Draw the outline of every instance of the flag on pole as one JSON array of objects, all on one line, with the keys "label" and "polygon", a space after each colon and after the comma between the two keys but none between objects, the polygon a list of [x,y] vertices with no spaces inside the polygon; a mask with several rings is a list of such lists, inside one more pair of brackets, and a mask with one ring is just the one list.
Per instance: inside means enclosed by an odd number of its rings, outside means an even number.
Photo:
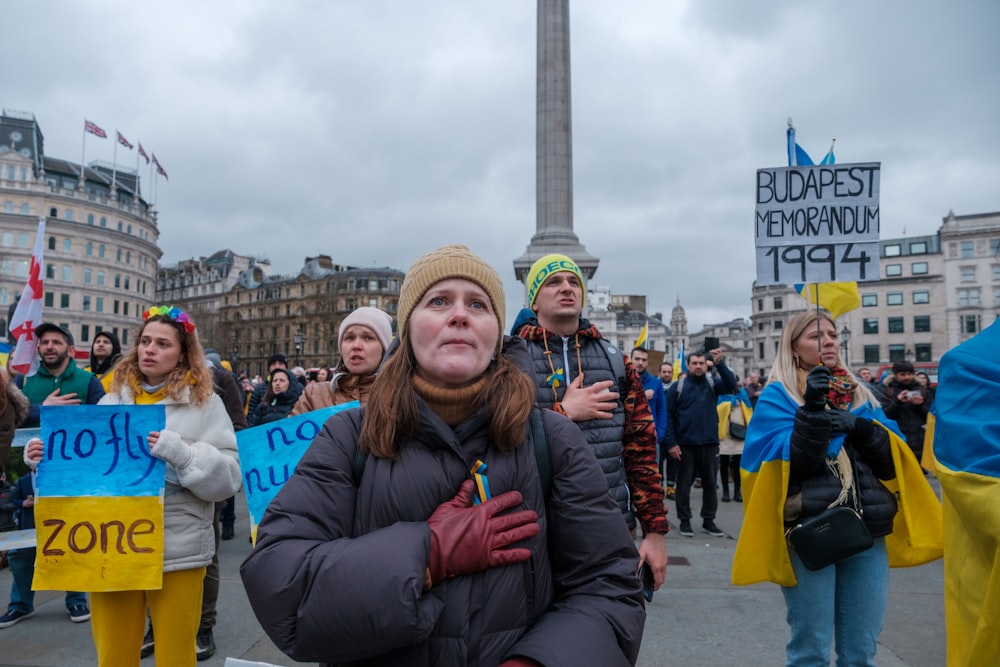
[{"label": "flag on pole", "polygon": [[681,373],[686,373],[688,369],[686,363],[685,346],[683,340],[673,363],[673,367],[672,380],[675,381],[680,377]]},{"label": "flag on pole", "polygon": [[28,377],[34,375],[40,362],[36,353],[37,341],[33,330],[42,323],[43,295],[43,281],[41,269],[43,262],[43,255],[45,228],[45,217],[39,216],[38,228],[33,252],[30,263],[27,283],[9,323],[9,333],[15,338],[15,347],[9,361],[10,368]]},{"label": "flag on pole", "polygon": [[152,155],[152,161],[156,168],[158,174],[162,175],[166,180],[169,180],[168,175],[162,167],[154,153]]},{"label": "flag on pole", "polygon": [[635,343],[634,347],[640,347],[645,348],[646,346],[648,335],[648,319],[642,329]]},{"label": "flag on pole", "polygon": [[121,131],[116,131],[118,143],[122,145],[131,150],[134,146],[119,132]]},{"label": "flag on pole", "polygon": [[150,163],[150,159],[146,152],[143,148],[140,141],[138,147],[138,155],[144,158],[147,165]]},{"label": "flag on pole", "polygon": [[[795,290],[800,294],[810,303],[826,309],[834,319],[845,313],[860,307],[861,301],[858,287],[856,282],[830,282],[810,285],[800,283],[795,285]],[[809,156],[797,143],[795,137],[795,130],[789,118],[787,133],[789,166],[808,166],[814,164]],[[836,139],[834,138],[828,151],[820,163],[822,165],[835,164],[834,146]]]},{"label": "flag on pole", "polygon": [[85,119],[85,132],[93,134],[100,138],[107,138],[107,134],[104,130],[94,123],[90,121]]}]

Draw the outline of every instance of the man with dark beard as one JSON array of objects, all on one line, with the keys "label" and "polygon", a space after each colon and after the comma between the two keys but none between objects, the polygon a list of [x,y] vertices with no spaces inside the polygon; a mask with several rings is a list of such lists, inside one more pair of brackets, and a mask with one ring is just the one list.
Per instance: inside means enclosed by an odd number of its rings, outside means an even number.
[{"label": "man with dark beard", "polygon": [[62,405],[97,404],[105,392],[100,380],[91,373],[77,367],[73,360],[74,341],[70,332],[57,324],[46,322],[35,328],[35,335],[38,340],[37,351],[41,361],[36,373],[29,377],[18,376],[16,382],[31,403],[29,414],[22,427],[35,427],[39,425],[40,405]]}]

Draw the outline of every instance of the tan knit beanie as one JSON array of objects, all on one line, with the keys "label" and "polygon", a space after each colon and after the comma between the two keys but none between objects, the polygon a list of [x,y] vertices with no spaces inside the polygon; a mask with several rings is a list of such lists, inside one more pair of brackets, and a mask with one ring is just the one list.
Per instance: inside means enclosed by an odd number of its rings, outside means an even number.
[{"label": "tan knit beanie", "polygon": [[419,258],[413,263],[402,284],[397,310],[397,326],[400,337],[406,329],[411,312],[429,288],[437,283],[450,278],[465,279],[476,283],[487,293],[498,322],[498,353],[501,349],[503,338],[502,334],[505,324],[505,297],[501,278],[495,270],[480,257],[471,252],[465,245],[447,245],[430,252]]}]

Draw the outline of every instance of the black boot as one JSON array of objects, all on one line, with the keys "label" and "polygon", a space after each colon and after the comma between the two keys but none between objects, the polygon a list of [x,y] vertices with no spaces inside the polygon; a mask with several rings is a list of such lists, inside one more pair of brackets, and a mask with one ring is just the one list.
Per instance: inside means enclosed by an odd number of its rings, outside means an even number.
[{"label": "black boot", "polygon": [[730,502],[731,500],[729,492],[729,486],[728,482],[723,482],[723,490],[721,498],[721,502]]},{"label": "black boot", "polygon": [[741,487],[739,477],[734,481],[734,491],[733,500],[737,502],[742,502],[743,498],[741,492]]}]

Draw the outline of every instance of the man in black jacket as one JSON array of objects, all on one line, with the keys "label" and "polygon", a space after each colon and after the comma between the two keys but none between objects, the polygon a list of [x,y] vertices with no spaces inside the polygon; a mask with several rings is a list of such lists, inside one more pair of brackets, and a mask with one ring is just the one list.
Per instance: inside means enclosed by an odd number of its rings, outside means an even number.
[{"label": "man in black jacket", "polygon": [[[734,393],[736,389],[736,377],[726,365],[721,348],[690,353],[687,358],[688,376],[671,385],[667,393],[667,426],[665,438],[669,456],[679,460],[675,501],[682,536],[692,537],[690,493],[696,474],[703,480],[703,499],[701,513],[704,531],[717,538],[725,535],[714,523],[718,505],[718,496],[715,481],[718,475],[719,438],[718,433],[717,395]],[[710,355],[719,374],[719,382],[713,382],[708,372],[707,359]]]},{"label": "man in black jacket", "polygon": [[913,363],[903,360],[893,363],[893,379],[887,386],[888,401],[884,405],[884,410],[887,416],[896,421],[900,429],[904,433],[907,443],[919,462],[922,455],[926,421],[929,407],[928,390],[916,381]]}]

